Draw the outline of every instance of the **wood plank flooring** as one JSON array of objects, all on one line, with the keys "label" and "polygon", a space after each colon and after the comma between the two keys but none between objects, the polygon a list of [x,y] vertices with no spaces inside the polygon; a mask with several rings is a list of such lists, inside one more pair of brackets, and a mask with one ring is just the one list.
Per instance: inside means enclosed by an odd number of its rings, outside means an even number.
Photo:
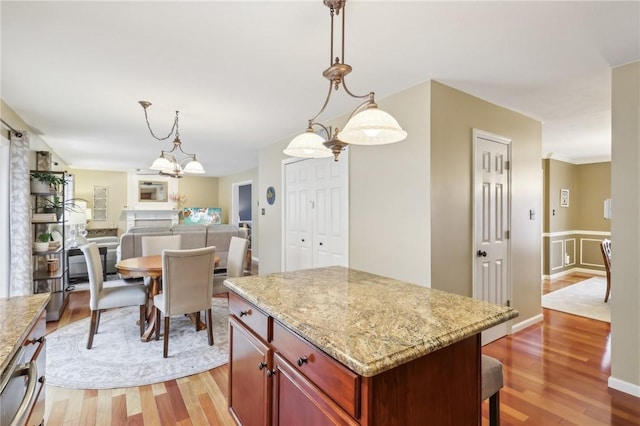
[{"label": "wood plank flooring", "polygon": [[[608,388],[607,381],[610,371],[610,324],[548,310],[543,310],[544,321],[514,335],[503,338],[484,347],[482,352],[495,357],[504,363],[505,385],[501,392],[501,418],[503,426],[518,425],[617,425],[640,425],[640,399]],[[46,425],[234,425],[227,409],[228,367],[225,365],[201,374],[153,385],[112,390],[76,390],[47,386]],[[70,295],[69,304],[60,321],[47,323],[47,332],[52,331],[69,323],[89,316],[88,292],[75,292]],[[578,274],[542,284],[543,293],[589,278],[591,275]],[[483,414],[482,425],[488,425],[488,402],[482,405]]]}]

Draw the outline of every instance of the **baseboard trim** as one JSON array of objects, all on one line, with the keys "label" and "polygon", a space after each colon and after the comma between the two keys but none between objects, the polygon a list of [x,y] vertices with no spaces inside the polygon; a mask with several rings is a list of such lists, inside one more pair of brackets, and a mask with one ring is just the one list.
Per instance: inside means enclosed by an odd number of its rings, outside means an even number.
[{"label": "baseboard trim", "polygon": [[543,321],[543,317],[542,313],[535,316],[520,322],[511,326],[511,334],[514,334],[530,326]]},{"label": "baseboard trim", "polygon": [[610,376],[608,379],[608,387],[631,395],[640,398],[640,385],[633,384]]},{"label": "baseboard trim", "polygon": [[576,272],[585,273],[601,276],[606,276],[606,272],[603,270],[597,270],[593,269],[583,268],[576,267],[571,269],[565,270],[554,274],[548,275],[543,275],[541,279],[555,279],[563,277],[571,274]]}]

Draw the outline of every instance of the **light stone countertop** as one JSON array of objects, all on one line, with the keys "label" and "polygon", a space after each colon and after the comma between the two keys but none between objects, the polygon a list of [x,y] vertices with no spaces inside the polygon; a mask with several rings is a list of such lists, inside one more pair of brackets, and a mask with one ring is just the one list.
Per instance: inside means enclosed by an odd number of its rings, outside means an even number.
[{"label": "light stone countertop", "polygon": [[38,318],[38,314],[46,307],[50,297],[50,293],[42,293],[38,294],[25,296],[19,296],[8,298],[0,298],[0,374],[3,373],[12,358],[26,337]]},{"label": "light stone countertop", "polygon": [[233,278],[229,278],[224,282],[229,288],[332,357],[364,377],[370,377],[445,347],[517,316],[518,312],[512,308],[494,305],[486,302],[343,267],[327,267],[291,272]]}]

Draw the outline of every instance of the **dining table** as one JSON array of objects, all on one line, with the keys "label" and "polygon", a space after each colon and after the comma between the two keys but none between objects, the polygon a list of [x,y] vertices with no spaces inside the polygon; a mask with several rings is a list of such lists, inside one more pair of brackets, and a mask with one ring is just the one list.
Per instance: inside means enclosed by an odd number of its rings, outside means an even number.
[{"label": "dining table", "polygon": [[[153,303],[153,297],[162,292],[162,255],[147,256],[135,257],[121,260],[115,264],[117,272],[125,276],[146,277],[150,277],[149,294],[149,303],[147,315],[147,326],[141,338],[142,341],[148,342],[156,331],[156,327],[160,326],[156,321],[156,308]],[[193,321],[197,321],[197,326],[200,331],[206,329],[206,325],[202,322],[195,319],[195,316],[190,315]],[[216,255],[214,258],[214,267],[218,266],[220,262],[220,258]]]}]

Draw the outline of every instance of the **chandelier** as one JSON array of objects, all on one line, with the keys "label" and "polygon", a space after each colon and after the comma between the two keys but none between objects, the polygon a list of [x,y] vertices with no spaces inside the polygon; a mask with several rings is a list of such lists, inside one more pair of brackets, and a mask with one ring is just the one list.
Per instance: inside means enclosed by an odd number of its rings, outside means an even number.
[{"label": "chandelier", "polygon": [[[287,155],[306,158],[318,158],[334,156],[336,162],[339,154],[348,144],[361,145],[378,145],[394,143],[405,139],[407,134],[392,116],[378,108],[374,98],[374,92],[364,95],[355,95],[346,86],[345,77],[352,71],[352,67],[344,62],[345,28],[345,8],[346,0],[323,0],[324,4],[330,9],[330,66],[323,72],[323,76],[329,80],[329,90],[321,109],[315,116],[308,120],[308,125],[305,132],[295,137],[283,151]],[[358,99],[366,99],[352,111],[342,131],[337,128],[332,133],[330,128],[315,120],[324,112],[329,103],[333,90],[338,90],[341,85],[349,96]],[[334,59],[334,17],[339,15],[342,10],[341,31],[341,54]],[[317,134],[315,127],[320,129]]]},{"label": "chandelier", "polygon": [[[156,136],[151,128],[147,113],[147,108],[152,105],[149,101],[138,101],[144,110],[146,123],[151,135],[156,139],[160,141],[166,140],[175,133],[175,138],[173,141],[173,148],[169,151],[162,150],[160,156],[153,161],[150,169],[159,171],[159,175],[167,175],[175,178],[179,178],[183,177],[184,173],[193,174],[203,174],[205,171],[202,165],[197,159],[195,154],[189,154],[183,151],[179,133],[179,111],[176,111],[175,117],[172,128],[167,136],[163,137]],[[176,155],[181,154],[186,156],[179,161]]]}]

